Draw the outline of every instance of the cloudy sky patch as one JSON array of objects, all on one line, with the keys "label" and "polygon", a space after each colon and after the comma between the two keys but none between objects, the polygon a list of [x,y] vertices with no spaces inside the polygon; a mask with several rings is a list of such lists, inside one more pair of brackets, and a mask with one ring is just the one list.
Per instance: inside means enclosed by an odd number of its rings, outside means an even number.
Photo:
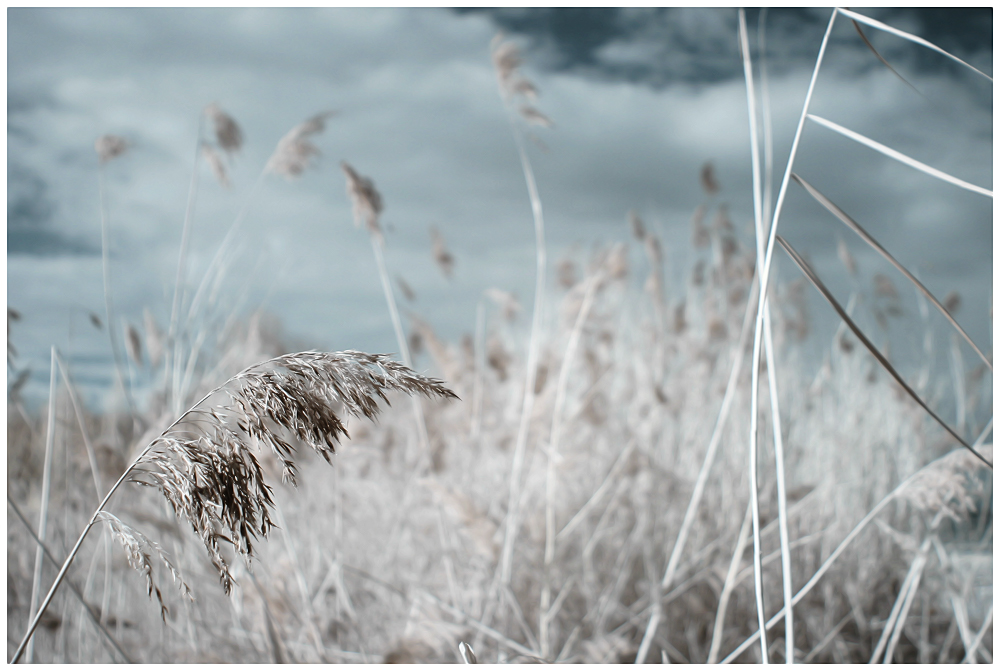
[{"label": "cloudy sky patch", "polygon": [[[476,304],[489,286],[516,292],[530,311],[534,261],[530,204],[489,59],[489,42],[500,28],[524,47],[525,72],[542,90],[537,106],[556,123],[529,145],[545,210],[551,266],[565,254],[585,255],[596,242],[627,239],[626,211],[635,209],[664,236],[672,271],[681,277],[690,263],[690,216],[705,200],[697,175],[704,161],[712,161],[723,190],[713,203],[725,203],[745,245],[751,245],[752,204],[746,98],[736,39],[736,13],[728,9],[639,9],[628,10],[224,9],[9,9],[8,14],[8,303],[23,313],[11,336],[43,391],[53,343],[99,375],[108,337],[89,324],[88,312],[105,315],[100,262],[99,178],[93,141],[105,132],[122,135],[131,151],[105,166],[104,185],[110,218],[114,300],[122,318],[139,325],[144,309],[167,321],[202,109],[213,100],[239,121],[247,141],[231,167],[232,190],[221,187],[199,161],[188,282],[196,285],[231,223],[245,206],[242,254],[226,283],[248,310],[263,304],[298,341],[317,348],[397,350],[366,232],[355,229],[339,161],[372,178],[385,199],[388,269],[415,288],[419,313],[449,339],[474,329]],[[992,267],[992,200],[943,184],[811,123],[806,128],[795,170],[850,213],[941,296],[957,289],[964,299],[958,319],[986,347]],[[811,111],[975,184],[992,188],[992,83],[910,43],[866,27],[867,36],[919,94],[884,69],[842,16],[837,23]],[[771,10],[766,29],[778,183],[829,10]],[[790,190],[782,224],[789,240],[811,257],[845,301],[853,286],[836,259],[836,241],[842,237],[858,257],[867,281],[885,265],[797,187]],[[992,22],[987,14],[893,9],[864,12],[933,40],[992,74]],[[298,122],[329,109],[337,112],[314,140],[321,152],[313,168],[296,181],[260,173],[279,139]],[[457,261],[453,280],[445,280],[431,258],[430,225],[439,228]],[[749,13],[751,36],[756,41],[757,11]]]}]

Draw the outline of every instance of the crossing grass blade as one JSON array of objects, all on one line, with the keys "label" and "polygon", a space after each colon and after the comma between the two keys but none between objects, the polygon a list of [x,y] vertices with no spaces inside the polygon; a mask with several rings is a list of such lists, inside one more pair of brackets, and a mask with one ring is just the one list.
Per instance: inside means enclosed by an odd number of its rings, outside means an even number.
[{"label": "crossing grass blade", "polygon": [[885,357],[864,334],[841,306],[812,269],[787,241],[778,235],[777,240],[810,281],[838,313],[851,330],[886,370],[921,407],[929,414],[953,437],[964,447],[970,451],[992,470],[993,465],[969,444],[928,406],[905,381]]},{"label": "crossing grass blade", "polygon": [[941,180],[982,195],[993,197],[992,191],[967,182],[942,171],[938,170],[889,147],[858,133],[817,115],[808,114],[809,119],[844,136],[879,152],[902,163]]},{"label": "crossing grass blade", "polygon": [[915,92],[922,96],[923,94],[888,63],[888,62],[876,49],[865,34],[857,20],[852,19],[852,23],[864,43],[883,65],[891,71],[894,75]]},{"label": "crossing grass blade", "polygon": [[937,52],[954,61],[971,69],[992,82],[992,78],[976,68],[928,41],[924,39],[893,27],[871,18],[844,8],[838,8],[837,11],[841,14],[854,20],[884,31],[913,42]]},{"label": "crossing grass blade", "polygon": [[935,298],[931,292],[863,228],[840,208],[800,176],[793,172],[791,176],[799,184],[818,202],[839,219],[887,260],[915,286],[924,296],[929,299],[976,352],[991,371],[993,370],[991,361],[976,345],[943,304]]}]

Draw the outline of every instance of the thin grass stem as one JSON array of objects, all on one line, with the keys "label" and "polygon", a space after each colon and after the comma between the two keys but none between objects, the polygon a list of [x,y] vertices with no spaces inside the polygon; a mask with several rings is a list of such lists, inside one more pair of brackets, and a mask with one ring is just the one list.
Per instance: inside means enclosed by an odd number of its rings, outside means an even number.
[{"label": "thin grass stem", "polygon": [[993,191],[970,183],[936,169],[878,142],[817,115],[809,114],[809,119],[844,136],[924,173],[938,179],[970,191],[993,198]]},{"label": "thin grass stem", "polygon": [[922,38],[892,27],[881,22],[845,8],[838,8],[836,11],[859,22],[863,23],[921,45],[939,53],[956,62],[971,69],[992,82],[993,78],[946,51]]},{"label": "thin grass stem", "polygon": [[[54,345],[51,349],[50,379],[47,426],[38,529],[39,543],[37,547],[33,575],[29,617],[35,615],[38,604],[38,600],[41,589],[41,577],[44,555],[43,544],[46,538],[48,518],[48,511],[51,489],[51,479],[52,457],[54,449],[54,438],[57,425],[56,412],[57,370],[57,353]],[[29,639],[26,655],[26,663],[33,663],[34,639]],[[38,609],[39,615],[42,610]]]}]

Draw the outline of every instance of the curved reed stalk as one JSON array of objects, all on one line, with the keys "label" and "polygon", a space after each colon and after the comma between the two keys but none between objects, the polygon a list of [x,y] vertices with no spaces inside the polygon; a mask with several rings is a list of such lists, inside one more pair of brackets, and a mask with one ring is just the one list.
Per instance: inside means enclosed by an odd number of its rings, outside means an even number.
[{"label": "curved reed stalk", "polygon": [[[10,662],[17,663],[89,532],[118,488],[127,480],[159,489],[178,515],[184,517],[203,541],[228,595],[234,582],[218,541],[230,541],[236,553],[248,564],[253,556],[253,542],[273,528],[269,513],[273,508],[271,492],[252,448],[269,447],[283,467],[283,479],[295,484],[295,451],[303,443],[329,462],[337,442],[348,434],[341,414],[372,419],[380,412],[379,401],[388,403],[387,392],[398,391],[450,398],[458,398],[441,381],[416,374],[407,367],[384,356],[348,351],[336,353],[305,352],[283,355],[249,367],[210,392],[143,449],[107,493],[73,547]],[[200,407],[215,394],[227,394],[230,403]]]}]

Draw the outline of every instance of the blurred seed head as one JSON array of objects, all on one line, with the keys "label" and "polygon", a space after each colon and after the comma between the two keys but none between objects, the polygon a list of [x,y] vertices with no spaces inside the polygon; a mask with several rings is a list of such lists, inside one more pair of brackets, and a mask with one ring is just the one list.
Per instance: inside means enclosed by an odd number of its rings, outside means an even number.
[{"label": "blurred seed head", "polygon": [[416,299],[416,294],[408,283],[401,277],[397,275],[396,278],[397,284],[407,301],[412,302]]},{"label": "blurred seed head", "polygon": [[857,276],[857,268],[855,260],[843,239],[838,239],[838,249],[837,247],[838,256],[841,262],[850,274],[853,276]]},{"label": "blurred seed head", "polygon": [[701,167],[700,178],[701,186],[707,195],[711,196],[719,192],[720,188],[715,176],[714,167],[711,162],[707,162]]},{"label": "blurred seed head", "polygon": [[878,295],[887,297],[893,299],[898,299],[899,295],[893,282],[887,277],[881,274],[876,274],[874,277],[875,293]]},{"label": "blurred seed head", "polygon": [[[532,104],[538,98],[538,90],[535,84],[522,75],[520,70],[523,60],[518,47],[511,41],[505,40],[502,31],[494,37],[491,43],[491,55],[500,90],[506,104],[514,108],[527,123],[550,128],[554,123]],[[515,108],[513,104],[516,99],[526,101]]]},{"label": "blurred seed head", "polygon": [[455,262],[454,256],[448,250],[443,237],[435,226],[430,227],[430,234],[432,241],[432,251],[435,262],[447,279],[451,279]]},{"label": "blurred seed head", "polygon": [[629,210],[628,215],[627,214],[630,223],[632,234],[635,239],[639,241],[643,241],[647,234],[643,221],[639,215],[633,210]]},{"label": "blurred seed head", "polygon": [[557,277],[559,285],[565,289],[573,287],[577,282],[576,264],[571,259],[563,258],[557,266]]},{"label": "blurred seed head", "polygon": [[692,243],[697,248],[704,248],[710,245],[710,236],[708,227],[704,223],[705,210],[704,206],[699,205],[694,212],[691,223],[692,227]]},{"label": "blurred seed head", "polygon": [[336,113],[331,111],[319,114],[297,125],[282,137],[267,164],[266,169],[271,172],[282,175],[289,179],[293,179],[299,176],[311,165],[312,157],[319,156],[321,152],[310,140],[311,136],[321,133],[325,128],[326,119],[332,116]]},{"label": "blurred seed head", "polygon": [[361,176],[346,162],[341,162],[341,168],[347,178],[347,192],[352,202],[355,224],[359,229],[363,224],[370,233],[381,242],[382,234],[378,218],[383,209],[383,200],[371,179]]},{"label": "blurred seed head", "polygon": [[958,311],[961,305],[961,300],[960,295],[957,291],[952,291],[947,294],[944,300],[943,304],[946,310],[953,315]]},{"label": "blurred seed head", "polygon": [[100,163],[104,164],[125,153],[129,147],[128,141],[119,136],[109,134],[100,136],[95,142],[95,150],[98,155]]},{"label": "blurred seed head", "polygon": [[238,123],[215,103],[212,103],[205,108],[205,113],[213,122],[216,139],[219,147],[225,152],[230,155],[237,153],[241,149],[243,142],[243,133]]},{"label": "blurred seed head", "polygon": [[490,288],[486,290],[485,295],[493,301],[500,309],[506,321],[513,321],[521,310],[521,306],[513,294],[496,288]]}]

